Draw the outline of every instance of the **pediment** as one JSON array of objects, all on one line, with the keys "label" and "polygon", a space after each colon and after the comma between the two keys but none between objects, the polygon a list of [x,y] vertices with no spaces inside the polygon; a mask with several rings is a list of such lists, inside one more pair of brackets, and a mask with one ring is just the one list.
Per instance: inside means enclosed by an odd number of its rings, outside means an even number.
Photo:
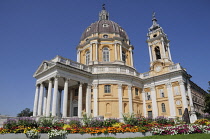
[{"label": "pediment", "polygon": [[33,76],[35,77],[37,75],[43,72],[48,70],[48,69],[54,65],[55,64],[48,62],[50,61],[43,61],[40,65],[36,71]]}]

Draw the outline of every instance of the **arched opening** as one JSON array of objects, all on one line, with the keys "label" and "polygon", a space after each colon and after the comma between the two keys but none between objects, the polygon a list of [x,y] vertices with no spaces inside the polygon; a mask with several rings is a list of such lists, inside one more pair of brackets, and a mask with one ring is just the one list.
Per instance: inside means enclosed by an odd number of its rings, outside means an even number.
[{"label": "arched opening", "polygon": [[111,107],[110,103],[107,103],[106,106],[106,113],[111,113]]},{"label": "arched opening", "polygon": [[122,51],[122,61],[125,62],[126,62],[126,56],[125,51]]},{"label": "arched opening", "polygon": [[156,60],[161,59],[160,49],[157,45],[155,48]]},{"label": "arched opening", "polygon": [[109,51],[108,47],[104,47],[103,50],[103,61],[105,62],[109,62]]},{"label": "arched opening", "polygon": [[86,57],[86,65],[89,65],[90,59],[90,51],[87,51],[85,55]]},{"label": "arched opening", "polygon": [[163,103],[161,104],[162,110],[162,112],[166,112],[165,104]]}]

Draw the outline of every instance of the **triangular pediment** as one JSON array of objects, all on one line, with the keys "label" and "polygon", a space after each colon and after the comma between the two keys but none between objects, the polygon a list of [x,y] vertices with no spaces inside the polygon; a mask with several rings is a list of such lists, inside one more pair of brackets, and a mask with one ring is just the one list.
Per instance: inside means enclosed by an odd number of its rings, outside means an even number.
[{"label": "triangular pediment", "polygon": [[54,64],[48,61],[43,61],[40,65],[36,71],[33,76],[35,77],[37,75],[43,72],[48,70],[48,69],[54,65]]}]

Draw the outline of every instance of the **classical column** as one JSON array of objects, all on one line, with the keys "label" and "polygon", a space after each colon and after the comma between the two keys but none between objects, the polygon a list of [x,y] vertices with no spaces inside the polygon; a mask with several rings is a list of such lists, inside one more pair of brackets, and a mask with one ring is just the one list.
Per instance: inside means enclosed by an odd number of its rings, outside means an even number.
[{"label": "classical column", "polygon": [[143,105],[143,110],[144,116],[145,118],[147,113],[146,112],[146,104],[145,93],[143,89],[142,95]]},{"label": "classical column", "polygon": [[153,118],[156,118],[158,115],[158,109],[156,99],[156,95],[155,86],[153,86],[149,89],[151,90],[152,104]]},{"label": "classical column", "polygon": [[172,57],[171,56],[169,44],[168,45],[168,52],[170,60],[172,61]]},{"label": "classical column", "polygon": [[93,84],[94,88],[93,91],[94,95],[93,93],[94,103],[94,112],[93,113],[94,117],[97,117],[98,115],[98,84]]},{"label": "classical column", "polygon": [[123,118],[122,113],[123,115],[122,104],[122,84],[118,84],[118,97],[119,103],[118,101],[119,105],[119,118]]},{"label": "classical column", "polygon": [[58,94],[57,107],[57,116],[60,117],[61,117],[61,100],[62,90],[60,89],[58,90]]},{"label": "classical column", "polygon": [[38,116],[41,116],[42,115],[42,111],[43,97],[43,92],[44,90],[43,83],[41,83],[40,90],[39,102],[38,111]]},{"label": "classical column", "polygon": [[48,91],[47,104],[46,113],[46,117],[50,117],[50,109],[51,103],[52,89],[52,81],[50,78],[48,86]]},{"label": "classical column", "polygon": [[167,88],[168,98],[170,110],[170,114],[171,118],[175,118],[176,116],[176,112],[174,100],[174,96],[173,93],[174,95],[172,88],[171,83],[167,83],[166,86]]},{"label": "classical column", "polygon": [[163,37],[162,39],[161,37],[162,45],[163,58],[166,58],[165,48],[164,43]]},{"label": "classical column", "polygon": [[91,112],[91,85],[88,84],[87,86],[86,93],[86,113],[88,117],[90,116]]},{"label": "classical column", "polygon": [[67,117],[67,110],[68,96],[68,87],[69,79],[65,79],[64,88],[63,102],[63,111],[62,109],[63,113],[62,111],[63,115],[63,118]]},{"label": "classical column", "polygon": [[117,57],[117,44],[115,42],[114,47],[115,57],[115,61],[118,60]]},{"label": "classical column", "polygon": [[184,83],[181,79],[181,81],[179,81],[181,92],[182,99],[183,109],[184,112],[185,108],[188,108],[187,101],[185,88]]},{"label": "classical column", "polygon": [[46,86],[44,89],[44,94],[43,107],[43,116],[46,116],[46,111],[47,99],[48,93],[47,95],[48,91],[48,88]]},{"label": "classical column", "polygon": [[122,45],[120,45],[120,61],[122,61]]},{"label": "classical column", "polygon": [[91,43],[90,50],[90,61],[93,61],[93,48],[92,50],[93,47]]},{"label": "classical column", "polygon": [[130,53],[131,63],[132,68],[133,66],[133,55],[132,48],[130,48]]},{"label": "classical column", "polygon": [[96,51],[95,54],[96,52],[95,56],[96,54],[96,59],[94,60],[98,61],[98,43],[95,43],[96,47]]},{"label": "classical column", "polygon": [[133,112],[133,108],[132,101],[132,96],[131,85],[128,85],[128,91],[129,105],[129,110],[130,116]]},{"label": "classical column", "polygon": [[78,50],[77,53],[77,62],[80,63],[80,50]]},{"label": "classical column", "polygon": [[149,47],[149,51],[150,61],[151,63],[153,61],[152,56],[151,50],[151,46],[147,46]]},{"label": "classical column", "polygon": [[57,99],[58,95],[58,77],[55,77],[54,82],[54,90],[53,97],[52,110],[52,116],[56,116],[57,108],[57,101],[58,97]]},{"label": "classical column", "polygon": [[73,105],[72,101],[73,97],[73,90],[71,88],[70,93],[70,117],[74,116],[73,115]]},{"label": "classical column", "polygon": [[82,83],[80,83],[79,88],[78,101],[78,117],[81,118],[82,118]]},{"label": "classical column", "polygon": [[35,93],[34,104],[33,112],[33,116],[37,116],[37,110],[38,106],[37,108],[38,104],[39,91],[39,87],[41,86],[37,85],[36,84],[36,89]]}]

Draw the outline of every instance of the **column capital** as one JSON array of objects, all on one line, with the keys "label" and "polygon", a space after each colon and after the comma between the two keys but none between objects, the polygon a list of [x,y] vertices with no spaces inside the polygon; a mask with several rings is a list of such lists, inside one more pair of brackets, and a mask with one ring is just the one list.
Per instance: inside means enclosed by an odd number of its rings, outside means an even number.
[{"label": "column capital", "polygon": [[178,81],[180,85],[184,85],[184,81],[182,80],[180,80]]},{"label": "column capital", "polygon": [[150,90],[153,91],[155,90],[155,86],[150,86]]},{"label": "column capital", "polygon": [[172,86],[170,82],[169,83],[165,83],[166,87],[169,88]]},{"label": "column capital", "polygon": [[91,89],[92,84],[91,86],[91,84],[87,84],[87,88],[90,89]]},{"label": "column capital", "polygon": [[92,84],[92,86],[96,89],[98,86],[98,84]]},{"label": "column capital", "polygon": [[64,82],[69,82],[70,80],[70,78],[65,78],[64,76],[63,80],[64,78]]},{"label": "column capital", "polygon": [[52,82],[53,80],[53,78],[48,79],[49,82]]},{"label": "column capital", "polygon": [[122,89],[120,88],[122,88],[122,84],[118,84],[118,88]]},{"label": "column capital", "polygon": [[128,90],[132,90],[130,89],[134,86],[131,85],[128,85]]}]

